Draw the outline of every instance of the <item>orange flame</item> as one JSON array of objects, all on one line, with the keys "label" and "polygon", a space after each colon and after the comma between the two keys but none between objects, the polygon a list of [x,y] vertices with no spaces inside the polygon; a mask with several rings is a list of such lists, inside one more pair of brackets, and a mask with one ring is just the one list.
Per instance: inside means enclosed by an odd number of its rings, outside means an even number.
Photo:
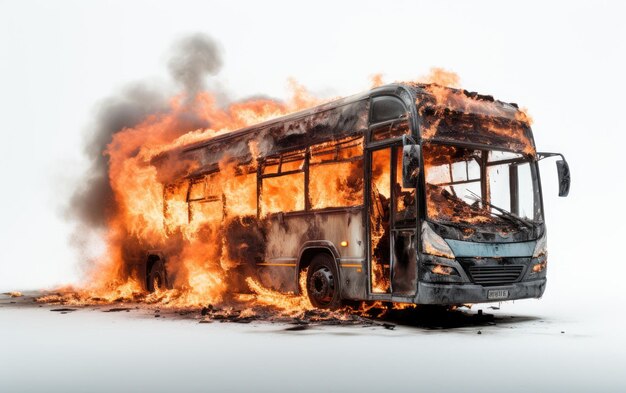
[{"label": "orange flame", "polygon": [[375,88],[383,85],[384,84],[383,79],[383,74],[379,73],[375,74],[374,74],[369,77],[370,80],[370,84],[371,88]]},{"label": "orange flame", "polygon": [[454,72],[437,67],[432,67],[428,74],[417,79],[418,83],[436,84],[442,86],[444,86],[456,88],[460,87],[460,79],[459,75]]},{"label": "orange flame", "polygon": [[[130,237],[149,250],[151,245],[176,244],[175,249],[168,256],[168,268],[176,272],[177,282],[172,283],[176,290],[160,290],[150,295],[144,300],[176,306],[198,305],[223,301],[228,288],[227,272],[239,263],[229,259],[221,226],[223,219],[222,200],[187,202],[187,189],[181,184],[164,185],[160,180],[158,170],[150,161],[160,154],[173,148],[202,140],[315,105],[322,103],[294,80],[289,80],[292,99],[285,103],[267,99],[257,99],[233,104],[221,109],[212,95],[206,92],[199,93],[191,105],[183,105],[183,96],[177,96],[172,99],[168,113],[150,115],[135,127],[125,129],[115,134],[105,153],[109,158],[109,179],[118,207],[118,213],[110,219],[106,236],[107,252],[91,271],[88,282],[78,293],[77,303],[93,301],[133,300],[143,291],[140,283],[129,277],[125,252]],[[234,176],[234,166],[222,160],[219,174],[210,179],[209,185],[228,195],[229,203],[225,209],[227,214],[236,211],[240,214],[256,214],[256,192],[251,192],[256,186],[256,180],[245,176]],[[205,122],[211,127],[185,132],[185,119],[192,116]],[[253,156],[257,155],[256,147],[252,143],[249,147]],[[183,168],[188,172],[194,170],[197,164]],[[269,295],[258,290],[264,299]],[[260,289],[252,283],[248,284],[255,289]],[[195,192],[193,185],[189,192]]]}]

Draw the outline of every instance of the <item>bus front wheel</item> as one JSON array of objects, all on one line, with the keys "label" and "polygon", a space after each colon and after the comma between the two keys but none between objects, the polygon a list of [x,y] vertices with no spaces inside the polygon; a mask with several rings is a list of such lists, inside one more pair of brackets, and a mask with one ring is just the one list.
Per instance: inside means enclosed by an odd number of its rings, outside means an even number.
[{"label": "bus front wheel", "polygon": [[337,272],[336,267],[331,258],[328,254],[318,254],[313,259],[308,269],[306,285],[307,293],[312,305],[318,308],[329,309],[335,309],[341,306],[340,291],[340,285]]}]

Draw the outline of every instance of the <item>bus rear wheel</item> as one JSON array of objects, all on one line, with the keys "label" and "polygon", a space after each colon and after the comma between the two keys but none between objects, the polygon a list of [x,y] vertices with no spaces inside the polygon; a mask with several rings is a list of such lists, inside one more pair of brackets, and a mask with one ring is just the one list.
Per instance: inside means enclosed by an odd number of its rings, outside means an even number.
[{"label": "bus rear wheel", "polygon": [[166,289],[166,281],[165,270],[163,262],[159,260],[153,263],[148,274],[147,281],[148,292],[154,292],[158,290],[162,290]]},{"label": "bus rear wheel", "polygon": [[314,307],[325,309],[336,309],[341,306],[340,289],[340,285],[335,265],[328,254],[318,254],[313,259],[308,269],[307,274],[306,286],[308,297]]}]

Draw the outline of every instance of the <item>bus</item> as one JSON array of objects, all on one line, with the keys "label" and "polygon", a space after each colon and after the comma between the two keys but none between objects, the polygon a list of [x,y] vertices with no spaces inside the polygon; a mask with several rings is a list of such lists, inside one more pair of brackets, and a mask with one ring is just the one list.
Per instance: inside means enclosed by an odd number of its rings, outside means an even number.
[{"label": "bus", "polygon": [[[246,274],[256,277],[264,286],[283,292],[299,293],[302,280],[314,307],[334,309],[347,300],[395,302],[444,306],[541,297],[546,288],[547,252],[539,160],[558,155],[559,196],[567,196],[570,185],[569,166],[561,153],[537,153],[529,121],[516,104],[502,102],[486,95],[431,84],[395,83],[171,150],[158,159],[158,167],[174,169],[164,189],[164,220],[168,222],[169,205],[185,203],[189,225],[197,216],[210,217],[222,223],[226,242],[232,246]],[[170,281],[167,250],[150,250],[140,274],[150,291]],[[228,193],[212,184],[212,178],[219,175],[226,161],[233,169],[229,175],[238,182],[237,191]],[[182,200],[171,196],[183,186]]]}]

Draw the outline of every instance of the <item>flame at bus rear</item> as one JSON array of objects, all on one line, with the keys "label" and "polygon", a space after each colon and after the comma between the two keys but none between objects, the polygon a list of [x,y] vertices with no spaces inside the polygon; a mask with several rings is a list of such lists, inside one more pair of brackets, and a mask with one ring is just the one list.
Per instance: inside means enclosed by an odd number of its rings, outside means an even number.
[{"label": "flame at bus rear", "polygon": [[[218,107],[214,97],[206,92],[200,92],[190,104],[181,95],[172,99],[168,111],[147,116],[140,124],[123,130],[115,134],[105,153],[109,159],[109,181],[115,196],[116,212],[108,221],[106,236],[106,251],[91,270],[86,285],[72,295],[72,302],[79,303],[138,299],[145,291],[128,264],[128,252],[164,247],[168,257],[167,270],[177,281],[169,284],[177,289],[159,290],[144,299],[149,302],[160,302],[175,306],[191,306],[223,302],[233,279],[227,273],[241,262],[228,257],[248,245],[244,243],[232,245],[225,236],[225,227],[242,225],[223,219],[234,211],[240,217],[256,214],[256,181],[254,176],[235,176],[236,168],[225,159],[220,164],[220,171],[205,184],[199,185],[197,189],[209,187],[230,200],[225,211],[221,199],[193,201],[194,184],[189,189],[181,183],[166,183],[162,178],[191,173],[199,167],[197,162],[180,162],[167,168],[172,174],[163,173],[153,164],[153,160],[163,153],[174,148],[216,136],[320,103],[294,81],[289,81],[293,94],[290,101],[283,103],[269,99],[258,99],[235,103],[225,108]],[[211,125],[206,128],[186,129],[190,116]],[[250,154],[256,156],[255,145],[250,145]],[[289,198],[287,194],[275,193],[278,197]],[[259,287],[250,283],[252,290]]]}]

